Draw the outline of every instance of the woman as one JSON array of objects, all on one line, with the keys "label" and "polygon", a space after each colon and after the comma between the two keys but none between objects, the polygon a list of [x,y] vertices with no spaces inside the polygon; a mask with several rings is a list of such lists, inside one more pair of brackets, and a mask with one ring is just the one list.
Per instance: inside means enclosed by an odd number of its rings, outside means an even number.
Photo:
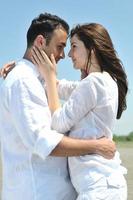
[{"label": "woman", "polygon": [[[51,62],[44,52],[34,49],[33,62],[38,65],[40,71],[46,82],[47,92],[50,107],[52,114],[52,127],[60,132],[64,132],[70,131],[69,134],[71,137],[82,138],[98,138],[105,136],[111,139],[113,137],[112,133],[115,121],[120,118],[123,111],[126,107],[126,96],[128,88],[127,83],[127,78],[121,63],[117,56],[107,30],[99,24],[92,23],[90,24],[78,25],[72,30],[70,35],[71,39],[71,48],[69,55],[72,59],[75,68],[81,70],[82,81],[78,83],[68,82],[69,81],[59,82],[58,86],[59,94],[62,94],[67,101],[66,102],[61,109],[56,86],[55,63],[54,57],[51,54]],[[117,151],[114,159],[108,160],[98,155],[91,155],[76,157],[72,157],[68,159],[71,178],[73,184],[78,194],[78,200],[116,199],[126,199],[126,183],[123,175],[126,171],[125,168],[120,165],[119,153]]]}]

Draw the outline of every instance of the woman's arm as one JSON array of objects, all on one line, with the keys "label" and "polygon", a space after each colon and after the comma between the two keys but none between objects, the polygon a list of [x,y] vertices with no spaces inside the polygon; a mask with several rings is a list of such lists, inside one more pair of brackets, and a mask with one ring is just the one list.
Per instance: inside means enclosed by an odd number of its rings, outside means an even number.
[{"label": "woman's arm", "polygon": [[62,100],[66,100],[64,101],[68,100],[74,89],[79,85],[80,81],[69,81],[65,79],[61,79],[63,80],[59,80],[57,86],[59,98]]},{"label": "woman's arm", "polygon": [[36,65],[37,65],[40,72],[46,83],[46,87],[48,99],[49,107],[52,113],[57,109],[61,107],[59,98],[58,94],[56,80],[57,82],[56,71],[56,63],[53,55],[51,55],[50,60],[44,51],[43,50],[39,50],[37,47],[33,47],[32,62]]},{"label": "woman's arm", "polygon": [[62,133],[69,131],[73,126],[87,114],[90,110],[94,108],[96,100],[95,89],[91,89],[95,86],[92,86],[93,83],[91,81],[89,82],[84,79],[84,80],[80,82],[80,83],[72,93],[68,101],[64,104],[62,108],[61,107],[58,95],[56,84],[56,78],[55,69],[56,64],[54,58],[55,57],[51,57],[51,62],[45,52],[41,51],[42,52],[36,52],[36,54],[39,57],[35,56],[34,61],[35,59],[35,64],[37,64],[42,75],[45,79],[47,88],[47,92],[49,105],[51,112],[54,113],[52,119],[52,128]]},{"label": "woman's arm", "polygon": [[67,132],[90,112],[96,105],[97,100],[96,89],[91,81],[92,80],[82,80],[79,85],[73,92],[69,99],[63,104],[62,108],[58,108],[53,114],[52,119],[52,128],[62,133]]}]

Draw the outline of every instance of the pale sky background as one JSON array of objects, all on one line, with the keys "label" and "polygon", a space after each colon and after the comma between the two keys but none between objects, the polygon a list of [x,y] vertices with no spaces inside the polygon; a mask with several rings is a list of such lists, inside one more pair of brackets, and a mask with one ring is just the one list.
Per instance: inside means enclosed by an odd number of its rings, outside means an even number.
[{"label": "pale sky background", "polygon": [[[107,28],[109,32],[119,56],[123,63],[128,77],[129,85],[129,90],[127,98],[127,110],[123,113],[122,117],[116,124],[114,132],[116,134],[123,135],[127,134],[133,130],[133,107],[131,102],[133,101],[133,80],[132,76],[133,72],[133,64],[132,60],[133,56],[133,1],[131,0],[68,0],[21,0],[23,1],[15,0],[1,0],[0,5],[0,66],[11,60],[16,60],[20,59],[23,55],[26,48],[26,36],[27,30],[33,18],[37,16],[42,12],[47,12],[58,15],[63,18],[69,23],[70,27],[78,23],[93,22],[101,23],[103,25]],[[71,60],[67,55],[69,48],[69,40],[68,42],[68,46],[65,51],[66,51],[66,58],[58,64],[58,74],[59,78],[66,78],[70,80],[79,80],[80,76],[79,72],[73,69]]]}]

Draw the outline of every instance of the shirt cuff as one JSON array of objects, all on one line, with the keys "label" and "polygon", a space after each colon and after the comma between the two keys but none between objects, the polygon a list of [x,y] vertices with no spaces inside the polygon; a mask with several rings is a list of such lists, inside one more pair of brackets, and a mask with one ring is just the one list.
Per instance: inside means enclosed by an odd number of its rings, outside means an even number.
[{"label": "shirt cuff", "polygon": [[44,134],[44,129],[42,134],[39,134],[39,136],[34,147],[33,153],[37,154],[43,159],[45,159],[48,155],[49,157],[49,155],[55,147],[59,144],[63,137],[63,134],[57,133],[56,131],[52,130],[47,130],[45,131],[46,133],[45,132]]}]

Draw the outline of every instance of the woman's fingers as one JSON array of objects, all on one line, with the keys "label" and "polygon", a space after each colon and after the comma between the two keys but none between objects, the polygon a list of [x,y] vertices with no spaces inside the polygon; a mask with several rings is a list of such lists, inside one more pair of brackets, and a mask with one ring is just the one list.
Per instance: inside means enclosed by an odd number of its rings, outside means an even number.
[{"label": "woman's fingers", "polygon": [[2,77],[2,69],[0,69],[0,77]]},{"label": "woman's fingers", "polygon": [[51,61],[53,65],[57,65],[56,64],[55,58],[53,54],[51,54]]},{"label": "woman's fingers", "polygon": [[50,55],[50,59],[48,56],[45,52],[44,50],[40,49],[37,47],[33,47],[32,52],[32,57],[31,55],[32,61],[36,66],[37,64],[37,66],[39,70],[42,75],[47,76],[51,74],[51,73],[55,73],[56,75],[56,62],[53,54]]},{"label": "woman's fingers", "polygon": [[33,46],[33,50],[32,48],[33,52],[32,56],[33,54],[36,59],[36,62],[38,60],[37,64],[38,63],[41,63],[42,57],[41,59],[41,54],[39,52],[38,48],[34,47]]},{"label": "woman's fingers", "polygon": [[44,50],[41,50],[40,53],[42,54],[43,60],[46,64],[49,64],[49,66],[53,64],[52,63],[50,59],[47,54],[46,54]]},{"label": "woman's fingers", "polygon": [[32,55],[31,57],[33,64],[38,65],[39,66],[38,62],[38,58],[37,60],[35,55]]},{"label": "woman's fingers", "polygon": [[6,78],[6,77],[11,70],[15,67],[15,62],[13,61],[11,62],[10,62],[6,64],[1,68],[0,72],[0,76],[4,78]]},{"label": "woman's fingers", "polygon": [[33,52],[32,57],[33,55],[36,60],[37,64],[41,66],[41,65],[45,65],[44,66],[49,68],[53,68],[53,65],[56,65],[55,59],[53,55],[51,56],[49,57],[51,58],[48,57],[44,50],[42,50],[37,47],[33,47]]},{"label": "woman's fingers", "polygon": [[45,66],[49,64],[50,66],[51,62],[50,59],[48,57],[44,51],[45,50],[42,50],[37,47],[33,47],[33,52],[34,58],[36,58],[37,63],[39,66],[44,65]]},{"label": "woman's fingers", "polygon": [[53,65],[53,69],[55,72],[56,74],[57,70],[56,65],[57,67],[56,63],[55,58],[53,54],[51,54],[51,61]]}]

